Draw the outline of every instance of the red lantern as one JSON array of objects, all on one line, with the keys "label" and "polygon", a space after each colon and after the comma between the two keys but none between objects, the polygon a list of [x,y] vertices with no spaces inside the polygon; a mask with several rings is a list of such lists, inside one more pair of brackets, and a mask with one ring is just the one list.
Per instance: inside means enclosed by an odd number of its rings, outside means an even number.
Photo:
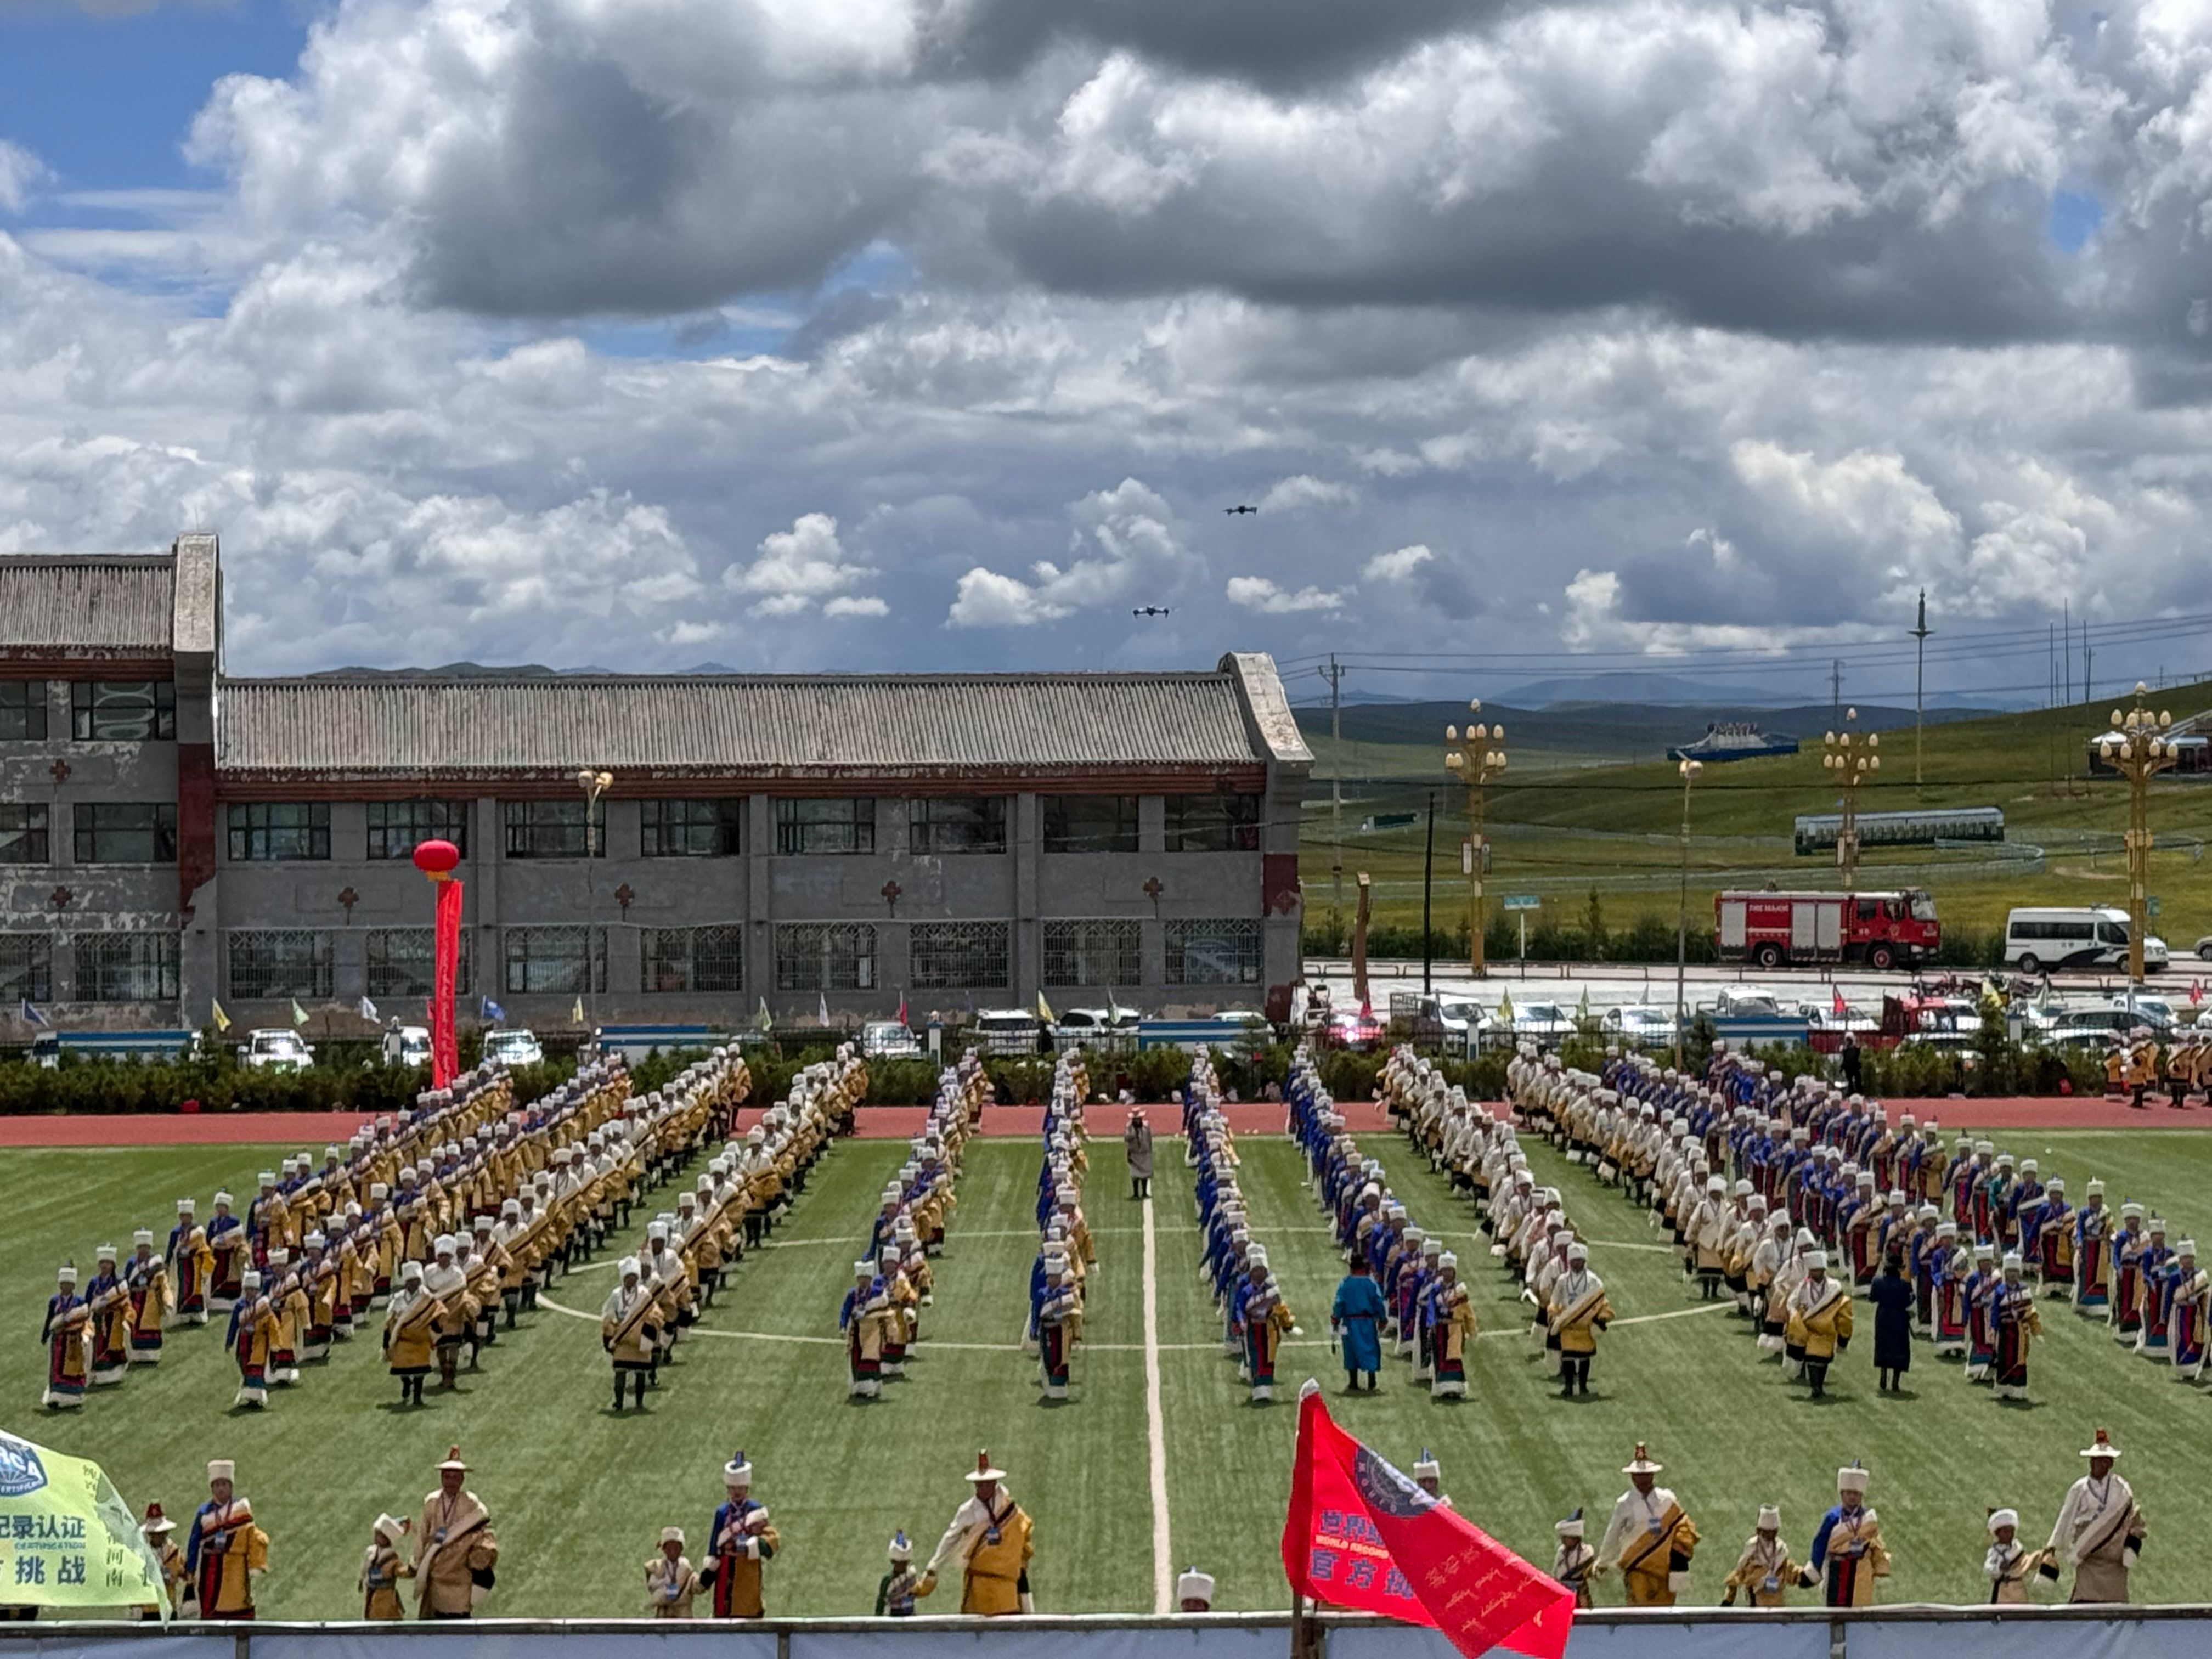
[{"label": "red lantern", "polygon": [[418,843],[413,850],[412,860],[416,867],[433,881],[448,879],[460,860],[459,850],[453,842],[441,839],[433,839]]}]

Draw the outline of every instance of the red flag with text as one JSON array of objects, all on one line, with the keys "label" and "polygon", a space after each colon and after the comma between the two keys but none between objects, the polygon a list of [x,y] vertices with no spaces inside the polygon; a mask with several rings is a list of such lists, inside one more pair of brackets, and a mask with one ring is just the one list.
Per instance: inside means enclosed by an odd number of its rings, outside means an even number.
[{"label": "red flag with text", "polygon": [[463,910],[463,883],[448,878],[434,883],[436,890],[434,921],[432,993],[429,1001],[432,1081],[434,1088],[446,1088],[459,1072],[456,1011],[459,939]]},{"label": "red flag with text", "polygon": [[1303,1398],[1290,1505],[1282,1544],[1285,1571],[1295,1593],[1340,1607],[1375,1613],[1439,1631],[1468,1659],[1499,1644],[1532,1659],[1561,1659],[1573,1621],[1574,1592],[1487,1535],[1334,1424],[1317,1391]]}]

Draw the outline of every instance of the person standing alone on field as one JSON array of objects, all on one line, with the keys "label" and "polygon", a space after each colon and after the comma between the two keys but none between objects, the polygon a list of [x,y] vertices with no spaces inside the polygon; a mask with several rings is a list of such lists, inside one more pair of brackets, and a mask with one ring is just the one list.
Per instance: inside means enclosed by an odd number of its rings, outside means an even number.
[{"label": "person standing alone on field", "polygon": [[1133,1105],[1124,1132],[1125,1150],[1131,1182],[1133,1200],[1148,1200],[1150,1182],[1153,1171],[1153,1134],[1141,1107]]},{"label": "person standing alone on field", "polygon": [[1844,1088],[1848,1093],[1855,1095],[1862,1092],[1863,1055],[1855,1034],[1846,1030],[1839,1052],[1839,1058]]},{"label": "person standing alone on field", "polygon": [[1914,1287],[1904,1275],[1902,1257],[1893,1253],[1887,1257],[1881,1274],[1871,1285],[1869,1294],[1875,1310],[1875,1346],[1880,1391],[1901,1389],[1902,1375],[1910,1368]]}]

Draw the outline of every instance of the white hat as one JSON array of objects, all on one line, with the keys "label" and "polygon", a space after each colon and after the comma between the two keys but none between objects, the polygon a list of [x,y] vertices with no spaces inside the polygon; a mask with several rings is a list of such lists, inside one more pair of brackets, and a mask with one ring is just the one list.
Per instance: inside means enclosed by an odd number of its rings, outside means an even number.
[{"label": "white hat", "polygon": [[1645,1443],[1637,1443],[1631,1463],[1623,1467],[1622,1472],[1626,1474],[1656,1474],[1662,1470],[1663,1465],[1650,1458]]},{"label": "white hat", "polygon": [[1759,1509],[1755,1522],[1755,1529],[1764,1531],[1778,1531],[1781,1524],[1781,1519],[1778,1506],[1774,1504],[1765,1504]]},{"label": "white hat", "polygon": [[1827,1253],[1823,1249],[1815,1249],[1804,1252],[1803,1262],[1808,1270],[1817,1269],[1825,1270],[1828,1264]]},{"label": "white hat", "polygon": [[1584,1535],[1584,1521],[1582,1509],[1578,1506],[1571,1515],[1554,1523],[1554,1533],[1562,1537],[1579,1539]]},{"label": "white hat", "polygon": [[1197,1600],[1211,1605],[1215,1588],[1215,1578],[1194,1566],[1179,1574],[1177,1583],[1177,1601]]},{"label": "white hat", "polygon": [[403,1264],[401,1273],[403,1282],[409,1283],[418,1283],[423,1275],[421,1263],[410,1260]]},{"label": "white hat", "polygon": [[902,1529],[896,1532],[888,1547],[889,1559],[896,1562],[908,1562],[911,1560],[912,1548],[910,1542]]},{"label": "white hat", "polygon": [[1425,1478],[1441,1480],[1441,1468],[1428,1448],[1424,1447],[1420,1459],[1413,1465],[1413,1474],[1416,1480]]},{"label": "white hat", "polygon": [[95,1253],[96,1260],[114,1261],[117,1255],[117,1247],[111,1243],[99,1245]]},{"label": "white hat", "polygon": [[467,1471],[469,1467],[461,1457],[460,1449],[458,1446],[451,1446],[447,1459],[440,1462],[436,1467],[441,1472],[448,1470]]},{"label": "white hat", "polygon": [[182,1216],[191,1216],[195,1213],[196,1205],[194,1199],[187,1197],[179,1199],[176,1205],[177,1213]]},{"label": "white hat", "polygon": [[404,1520],[386,1512],[380,1513],[373,1527],[373,1531],[387,1543],[396,1546],[408,1529],[408,1524]]},{"label": "white hat", "polygon": [[972,1484],[1003,1480],[1006,1476],[1006,1472],[991,1464],[988,1451],[978,1451],[975,1468],[967,1473],[964,1478]]},{"label": "white hat", "polygon": [[2001,1271],[2008,1272],[2022,1271],[2024,1267],[2023,1258],[2018,1251],[2007,1251],[2003,1255],[2000,1264]]},{"label": "white hat", "polygon": [[276,1184],[277,1178],[274,1172],[264,1170],[258,1175],[258,1181],[262,1185],[272,1185]]},{"label": "white hat", "polygon": [[1587,1262],[1589,1253],[1587,1246],[1580,1241],[1576,1241],[1567,1245],[1567,1258],[1570,1262]]},{"label": "white hat", "polygon": [[679,1527],[670,1526],[662,1528],[659,1540],[663,1546],[672,1542],[680,1546],[685,1542],[684,1530]]},{"label": "white hat", "polygon": [[[248,1268],[243,1272],[240,1278],[241,1289],[249,1291],[257,1291],[262,1287],[263,1277],[258,1270]],[[416,1276],[419,1277],[419,1269],[416,1269]]]},{"label": "white hat", "polygon": [[2184,1238],[2176,1243],[2174,1249],[2177,1255],[2195,1255],[2197,1252],[2197,1245],[2193,1239]]},{"label": "white hat", "polygon": [[1856,1462],[1851,1465],[1838,1468],[1837,1475],[1838,1491],[1856,1491],[1863,1492],[1866,1490],[1870,1475],[1869,1471]]},{"label": "white hat", "polygon": [[635,1255],[623,1257],[617,1266],[618,1274],[624,1276],[638,1276],[641,1271],[641,1263]]},{"label": "white hat", "polygon": [[234,1201],[232,1195],[228,1190],[218,1190],[213,1196],[212,1202],[217,1206],[230,1206]]},{"label": "white hat", "polygon": [[741,1449],[723,1467],[722,1474],[726,1486],[750,1486],[753,1474],[752,1466]]},{"label": "white hat", "polygon": [[1437,1262],[1440,1268],[1448,1267],[1455,1268],[1458,1264],[1456,1254],[1448,1249],[1440,1253]]},{"label": "white hat", "polygon": [[2118,1458],[2122,1455],[2120,1449],[2112,1443],[2107,1430],[2100,1427],[2094,1432],[2094,1438],[2092,1446],[2082,1450],[2079,1455],[2085,1458]]},{"label": "white hat", "polygon": [[142,1245],[150,1247],[154,1243],[154,1235],[150,1229],[138,1229],[134,1231],[133,1237],[134,1247]]},{"label": "white hat", "polygon": [[2009,1508],[1999,1508],[1990,1511],[1988,1517],[1988,1527],[1993,1535],[1999,1528],[2008,1527],[2017,1528],[2019,1522],[2017,1511]]}]

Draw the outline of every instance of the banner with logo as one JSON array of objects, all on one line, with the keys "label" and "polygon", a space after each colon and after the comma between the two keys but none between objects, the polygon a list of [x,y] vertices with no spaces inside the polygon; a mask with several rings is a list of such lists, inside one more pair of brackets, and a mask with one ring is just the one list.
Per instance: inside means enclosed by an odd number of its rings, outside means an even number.
[{"label": "banner with logo", "polygon": [[96,1462],[61,1455],[0,1431],[0,1603],[62,1607],[117,1607],[151,1604],[168,1612],[160,1569],[128,1505]]},{"label": "banner with logo", "polygon": [[1561,1659],[1574,1621],[1574,1593],[1428,1494],[1412,1480],[1334,1423],[1317,1389],[1302,1397],[1291,1501],[1281,1545],[1285,1572],[1294,1592],[1337,1607],[1374,1613],[1437,1630],[1468,1659],[1500,1644],[1532,1659]]}]

